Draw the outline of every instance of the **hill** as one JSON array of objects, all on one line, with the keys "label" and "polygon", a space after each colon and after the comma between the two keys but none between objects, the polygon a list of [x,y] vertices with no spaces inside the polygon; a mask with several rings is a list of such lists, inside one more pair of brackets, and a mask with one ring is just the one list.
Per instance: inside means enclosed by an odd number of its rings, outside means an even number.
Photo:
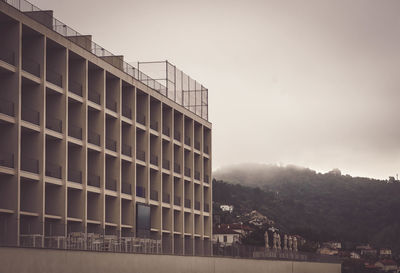
[{"label": "hill", "polygon": [[213,197],[216,208],[220,204],[233,204],[237,213],[247,212],[255,209],[272,219],[281,230],[293,234],[298,234],[308,239],[321,242],[332,240],[340,241],[348,245],[370,243],[378,247],[389,247],[400,253],[400,183],[389,183],[383,180],[355,177],[341,175],[339,169],[323,174],[304,168],[294,166],[280,167],[272,165],[252,164],[246,164],[223,169],[214,173]]}]

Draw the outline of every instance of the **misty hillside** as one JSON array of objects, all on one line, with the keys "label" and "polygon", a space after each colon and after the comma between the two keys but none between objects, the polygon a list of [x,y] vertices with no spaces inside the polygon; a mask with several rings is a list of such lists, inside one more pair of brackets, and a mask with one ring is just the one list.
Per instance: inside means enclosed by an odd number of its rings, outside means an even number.
[{"label": "misty hillside", "polygon": [[219,170],[213,174],[216,181],[213,185],[213,198],[216,205],[226,203],[234,205],[237,211],[246,211],[256,209],[276,222],[277,226],[287,232],[299,234],[311,240],[320,241],[337,240],[350,243],[371,243],[375,245],[400,250],[400,183],[387,183],[387,181],[341,175],[338,170],[324,174],[318,173],[309,169],[291,166],[285,167],[280,167],[272,165],[248,164]]}]

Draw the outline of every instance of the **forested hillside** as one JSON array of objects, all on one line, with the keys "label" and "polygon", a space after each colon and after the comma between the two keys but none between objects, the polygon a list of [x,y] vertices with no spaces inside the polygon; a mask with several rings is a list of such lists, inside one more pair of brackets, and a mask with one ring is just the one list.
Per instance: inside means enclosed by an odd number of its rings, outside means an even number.
[{"label": "forested hillside", "polygon": [[389,247],[400,252],[400,183],[388,183],[387,181],[341,175],[340,171],[336,170],[325,174],[317,173],[313,170],[291,166],[283,167],[259,164],[261,165],[250,165],[238,166],[220,170],[214,173],[213,197],[216,208],[219,204],[232,204],[235,208],[235,213],[239,213],[257,210],[275,221],[277,227],[286,232],[293,234],[298,234],[310,240],[321,241],[337,240],[349,244],[370,243],[378,247]]}]

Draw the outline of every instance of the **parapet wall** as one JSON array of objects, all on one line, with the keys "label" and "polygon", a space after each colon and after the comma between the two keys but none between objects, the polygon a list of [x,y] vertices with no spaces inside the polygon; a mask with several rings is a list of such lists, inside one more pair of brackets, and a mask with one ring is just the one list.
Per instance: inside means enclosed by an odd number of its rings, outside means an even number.
[{"label": "parapet wall", "polygon": [[15,273],[81,273],[151,273],[248,273],[341,273],[341,264],[286,261],[256,260],[248,259],[223,258],[213,257],[195,257],[164,255],[133,254],[94,252],[40,249],[16,248],[0,247],[0,272]]}]

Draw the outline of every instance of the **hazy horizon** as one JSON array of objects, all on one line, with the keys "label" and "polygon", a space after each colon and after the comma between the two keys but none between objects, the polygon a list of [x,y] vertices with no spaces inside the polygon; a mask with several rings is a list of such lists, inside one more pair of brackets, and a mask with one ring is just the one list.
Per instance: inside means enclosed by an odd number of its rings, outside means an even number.
[{"label": "hazy horizon", "polygon": [[209,89],[209,119],[213,124],[213,170],[228,165],[247,162],[293,164],[324,172],[338,167],[344,174],[385,179],[399,172],[400,160],[400,116],[398,112],[400,55],[398,51],[400,44],[400,2],[395,0],[380,1],[372,0],[335,1],[319,0],[291,1],[287,0],[245,1],[198,1],[160,0],[138,1],[88,1],[34,0],[33,3],[42,9],[54,9],[54,16],[83,34],[93,34],[93,40],[115,54],[124,55],[127,62],[161,60],[167,59]]}]

